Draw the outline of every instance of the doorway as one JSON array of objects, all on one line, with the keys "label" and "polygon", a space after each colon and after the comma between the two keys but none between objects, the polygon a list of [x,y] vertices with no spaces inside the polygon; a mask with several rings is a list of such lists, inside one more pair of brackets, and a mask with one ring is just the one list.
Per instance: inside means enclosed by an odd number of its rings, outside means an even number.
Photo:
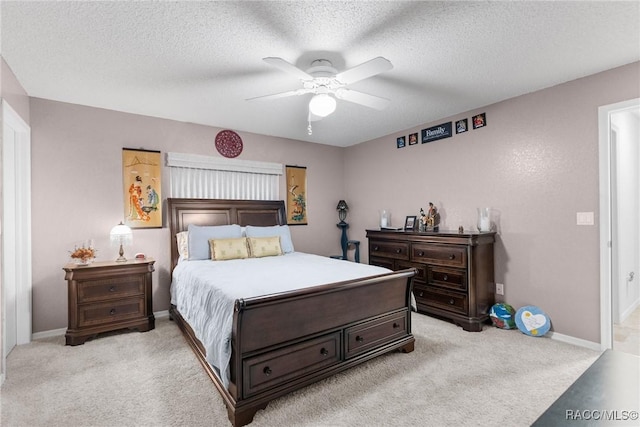
[{"label": "doorway", "polygon": [[605,106],[599,107],[600,189],[600,222],[601,346],[603,350],[608,348],[640,355],[640,286],[638,274],[640,267],[640,225],[637,220],[640,215],[640,134],[640,98]]},{"label": "doorway", "polygon": [[2,208],[2,220],[0,232],[2,244],[2,274],[1,279],[2,289],[2,374],[4,378],[6,357],[16,345],[31,342],[31,293],[32,279],[31,248],[31,149],[30,128],[4,99],[2,105]]}]

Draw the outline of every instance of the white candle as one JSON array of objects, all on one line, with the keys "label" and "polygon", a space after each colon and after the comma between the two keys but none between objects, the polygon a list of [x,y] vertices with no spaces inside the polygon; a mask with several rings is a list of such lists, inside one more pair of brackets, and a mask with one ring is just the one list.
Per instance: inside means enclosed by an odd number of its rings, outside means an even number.
[{"label": "white candle", "polygon": [[387,217],[385,216],[384,215],[381,219],[381,227],[387,227],[388,223],[387,222]]},{"label": "white candle", "polygon": [[483,215],[480,219],[480,231],[490,231],[490,225],[489,218],[484,216]]}]

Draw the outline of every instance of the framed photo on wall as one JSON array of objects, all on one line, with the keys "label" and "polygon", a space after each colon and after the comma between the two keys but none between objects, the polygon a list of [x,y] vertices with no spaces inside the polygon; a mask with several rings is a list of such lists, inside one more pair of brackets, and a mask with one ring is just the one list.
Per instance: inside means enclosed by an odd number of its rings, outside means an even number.
[{"label": "framed photo on wall", "polygon": [[124,213],[125,224],[132,228],[162,228],[162,190],[161,151],[123,148],[122,157],[123,177]]},{"label": "framed photo on wall", "polygon": [[307,225],[307,212],[306,167],[294,166],[286,165],[287,202],[286,206],[287,214],[287,225]]}]

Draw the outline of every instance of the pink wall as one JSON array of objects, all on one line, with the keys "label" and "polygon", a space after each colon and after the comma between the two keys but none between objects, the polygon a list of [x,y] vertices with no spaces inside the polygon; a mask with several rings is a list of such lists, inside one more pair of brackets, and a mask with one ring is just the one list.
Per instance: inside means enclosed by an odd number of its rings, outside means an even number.
[{"label": "pink wall", "polygon": [[[431,201],[440,208],[443,229],[475,229],[477,207],[490,206],[500,214],[500,225],[495,262],[496,280],[505,284],[505,301],[517,308],[530,304],[539,306],[549,315],[555,332],[599,343],[600,328],[599,235],[598,106],[640,97],[640,62],[632,64],[519,97],[345,149],[345,194],[350,207],[351,238],[366,242],[365,229],[378,227],[377,211],[384,208],[392,211],[393,225],[401,226],[406,215],[415,215]],[[471,116],[486,111],[487,126],[442,140],[396,149],[396,137],[419,131],[426,127]],[[576,212],[595,211],[596,226],[576,226]],[[364,259],[368,256],[365,244]]]},{"label": "pink wall", "polygon": [[[121,158],[122,147],[137,148],[218,156],[214,145],[215,135],[221,129],[40,99],[31,98],[32,147],[33,297],[33,332],[67,327],[66,283],[62,269],[74,244],[93,237],[98,250],[98,260],[116,259],[118,250],[109,246],[109,230],[123,218],[123,207]],[[334,147],[240,132],[245,148],[239,159],[268,161],[307,167],[308,215],[309,225],[292,227],[292,236],[297,250],[327,255],[340,253],[336,206],[339,199],[343,197],[343,149]],[[165,229],[134,229],[134,244],[126,253],[143,252],[156,259],[153,289],[154,311],[167,310],[169,306],[169,233],[165,223]],[[169,197],[169,175],[166,167],[163,176],[163,198]],[[284,181],[282,177],[281,197],[285,196]]]},{"label": "pink wall", "polygon": [[11,106],[28,125],[30,121],[29,99],[25,90],[19,82],[13,72],[4,59],[0,57],[0,74],[1,78],[0,85],[0,96],[10,104]]}]

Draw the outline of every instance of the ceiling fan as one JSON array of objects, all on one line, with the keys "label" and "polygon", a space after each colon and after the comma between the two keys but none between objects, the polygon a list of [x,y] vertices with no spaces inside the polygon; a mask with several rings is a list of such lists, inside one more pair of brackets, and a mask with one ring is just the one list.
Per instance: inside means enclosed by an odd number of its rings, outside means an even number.
[{"label": "ceiling fan", "polygon": [[312,61],[310,68],[304,71],[283,59],[278,57],[265,57],[264,61],[298,78],[303,84],[302,88],[285,92],[255,97],[247,100],[272,99],[310,94],[314,94],[309,103],[308,124],[308,134],[312,134],[311,123],[329,115],[336,110],[336,99],[343,100],[379,110],[385,109],[389,103],[388,99],[346,88],[348,85],[392,69],[393,65],[390,61],[382,57],[377,57],[347,70],[339,72],[328,59],[319,59]]}]

